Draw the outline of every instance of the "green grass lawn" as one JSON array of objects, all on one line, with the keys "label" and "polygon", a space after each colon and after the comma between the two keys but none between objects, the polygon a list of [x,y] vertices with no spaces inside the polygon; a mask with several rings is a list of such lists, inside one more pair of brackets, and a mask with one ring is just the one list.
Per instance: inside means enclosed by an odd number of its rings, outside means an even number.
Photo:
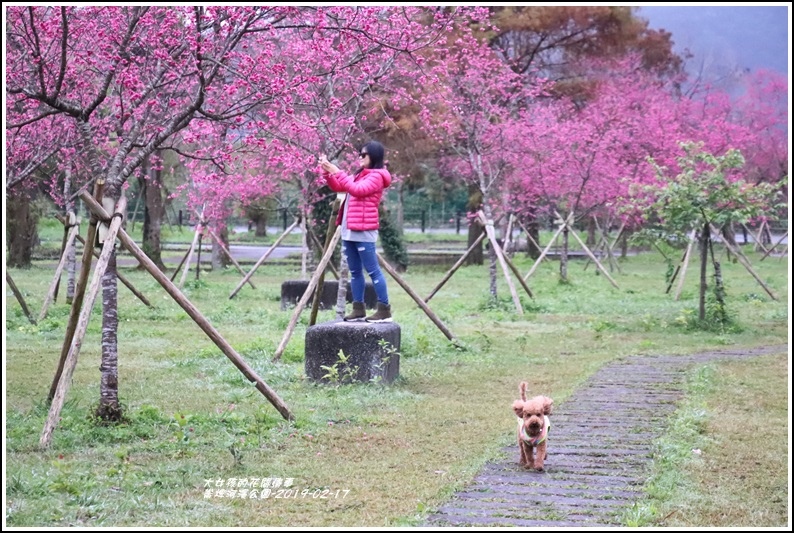
[{"label": "green grass lawn", "polygon": [[[726,346],[745,347],[788,343],[788,259],[761,258],[747,249],[755,270],[780,298],[773,302],[742,265],[722,260],[728,300],[737,327],[705,331],[692,326],[697,304],[697,261],[692,262],[680,301],[665,293],[665,264],[658,253],[636,255],[622,262],[623,275],[613,271],[619,290],[581,260],[569,264],[570,283],[558,282],[558,263],[543,263],[528,281],[535,298],[522,293],[523,315],[517,313],[500,272],[497,302],[488,299],[488,266],[466,267],[455,274],[429,304],[458,340],[457,346],[449,341],[395,282],[388,278],[393,314],[401,329],[400,376],[394,384],[318,385],[305,379],[303,361],[308,312],[304,312],[280,362],[271,362],[292,313],[280,310],[280,283],[300,276],[292,267],[262,265],[252,279],[258,289],[245,286],[232,301],[227,297],[242,279],[236,269],[202,273],[200,282],[187,281],[184,293],[296,414],[296,421],[288,424],[148,274],[128,268],[121,270],[155,305],[147,309],[124,286],[119,286],[119,388],[127,416],[122,425],[99,427],[89,418],[99,396],[100,306],[96,306],[51,447],[42,451],[37,446],[48,408],[45,402],[60,352],[69,312],[62,295],[44,320],[34,327],[24,316],[10,289],[6,287],[6,523],[18,527],[77,526],[305,526],[368,527],[417,525],[426,513],[467,483],[511,439],[514,425],[511,407],[520,380],[529,381],[531,393],[546,394],[561,403],[601,365],[630,354],[684,354]],[[786,394],[771,394],[769,383],[782,387],[779,375],[789,369],[786,353],[754,362],[713,365],[720,381],[704,393],[698,445],[718,464],[739,429],[723,417],[737,386],[748,391],[761,421],[780,423],[787,408]],[[742,498],[744,469],[702,467],[693,472],[689,463],[674,463],[687,482],[678,489],[654,491],[657,525],[672,525],[685,514],[689,525],[746,526],[746,521],[720,511]],[[780,494],[788,479],[774,452],[754,456],[765,482],[754,486],[755,526],[782,526]],[[49,260],[10,273],[37,316],[55,269]],[[403,278],[419,295],[426,296],[444,275],[446,268],[411,267]],[[253,480],[282,484],[267,498],[240,498],[240,487],[250,491]],[[787,450],[786,432],[760,429],[772,450]],[[529,271],[533,261],[520,254],[514,259],[521,273]],[[334,320],[333,311],[320,311],[318,321]]]}]

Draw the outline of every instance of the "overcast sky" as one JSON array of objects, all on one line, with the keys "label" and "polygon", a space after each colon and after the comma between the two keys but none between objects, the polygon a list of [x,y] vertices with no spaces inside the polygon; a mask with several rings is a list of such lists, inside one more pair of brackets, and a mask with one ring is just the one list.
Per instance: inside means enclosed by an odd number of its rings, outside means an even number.
[{"label": "overcast sky", "polygon": [[649,28],[664,29],[672,33],[675,53],[687,48],[695,55],[687,64],[689,72],[698,71],[703,66],[707,72],[712,69],[719,71],[730,70],[734,67],[753,70],[763,67],[776,70],[787,75],[791,45],[790,34],[790,4],[770,3],[766,5],[689,5],[641,5],[637,15],[649,21]]}]

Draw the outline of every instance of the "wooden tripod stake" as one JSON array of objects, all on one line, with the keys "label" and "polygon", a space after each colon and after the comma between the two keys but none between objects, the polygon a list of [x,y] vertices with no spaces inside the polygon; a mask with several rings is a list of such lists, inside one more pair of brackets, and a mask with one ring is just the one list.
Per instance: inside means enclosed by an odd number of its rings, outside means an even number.
[{"label": "wooden tripod stake", "polygon": [[506,263],[504,254],[497,242],[492,220],[487,220],[481,209],[477,214],[484,227],[504,274],[506,282],[510,291],[516,311],[520,315],[524,314],[518,295],[509,275],[509,268]]},{"label": "wooden tripod stake", "polygon": [[43,320],[45,317],[50,304],[54,301],[61,275],[67,259],[68,251],[75,241],[79,231],[79,226],[73,225],[69,230],[67,239],[63,248],[62,254],[49,289],[38,318],[39,321]]},{"label": "wooden tripod stake", "polygon": [[[82,305],[93,256],[93,249],[96,239],[98,219],[96,215],[92,214],[89,221],[88,234],[84,246],[80,275],[77,281],[74,298],[71,307],[69,320],[57,368],[48,396],[48,401],[52,401],[55,395],[72,342],[77,325]],[[104,179],[99,178],[94,181],[93,198],[98,205],[101,201],[104,189]]]},{"label": "wooden tripod stake", "polygon": [[229,296],[229,299],[233,299],[234,297],[250,278],[259,266],[264,263],[264,262],[277,247],[281,242],[300,222],[300,218],[298,218],[289,228],[282,233],[265,253],[239,283]]},{"label": "wooden tripod stake", "polygon": [[[574,237],[589,257],[596,265],[598,268],[615,288],[619,289],[619,287],[606,270],[570,225],[569,221],[572,217],[572,213],[563,223],[567,226],[569,231]],[[556,210],[555,215],[560,218],[562,218]]]},{"label": "wooden tripod stake", "polygon": [[378,252],[377,256],[380,264],[383,268],[406,292],[417,304],[450,341],[455,341],[455,337],[451,332],[421,298],[399,275],[383,257]]},{"label": "wooden tripod stake", "polygon": [[572,234],[588,256],[614,287],[619,289],[619,287],[613,278],[609,274],[603,266],[574,230],[571,225],[573,213],[570,213],[567,218],[563,218],[556,210],[553,214],[560,220],[559,227],[548,244],[527,274],[522,278],[525,280],[532,274],[545,256],[550,248],[556,241],[562,231],[566,229]]},{"label": "wooden tripod stake", "polygon": [[[40,447],[47,447],[51,440],[53,431],[59,418],[77,361],[92,310],[98,293],[101,287],[102,278],[107,268],[110,257],[115,250],[115,240],[123,219],[122,214],[126,207],[126,197],[122,196],[117,203],[116,211],[110,223],[110,227],[105,238],[102,251],[92,278],[85,303],[82,307],[75,332],[55,391],[44,428],[40,437]],[[91,257],[89,250],[86,254]]]},{"label": "wooden tripod stake", "polygon": [[341,236],[341,227],[337,227],[335,232],[321,260],[304,293],[295,308],[282,340],[277,348],[273,358],[273,362],[279,360],[289,340],[293,333],[300,315],[308,300],[317,284],[318,280],[324,272],[327,265],[333,253],[333,251]]},{"label": "wooden tripod stake", "polygon": [[[342,201],[339,194],[332,204],[332,211],[329,218],[326,236],[326,241],[322,251],[324,257],[334,239],[336,224],[336,217]],[[315,325],[319,308],[321,302],[324,285],[325,273],[325,268],[323,268],[318,279],[317,286],[315,291],[310,314],[309,325]],[[332,264],[329,258],[329,264]]]},{"label": "wooden tripod stake", "polygon": [[[156,280],[185,312],[193,319],[196,324],[231,361],[250,382],[254,383],[255,387],[280,413],[286,420],[293,420],[294,416],[280,397],[256,373],[210,323],[201,313],[161,271],[125,231],[124,229],[119,229],[118,236],[122,244]],[[106,219],[108,215],[104,210],[90,195],[83,193],[81,197],[93,212]]]},{"label": "wooden tripod stake", "polygon": [[[196,227],[193,240],[189,249],[185,263],[184,268],[180,282],[178,286],[182,289],[186,280],[193,254],[200,236],[203,230],[203,215],[205,208],[203,205]],[[197,265],[197,271],[201,266]]]}]

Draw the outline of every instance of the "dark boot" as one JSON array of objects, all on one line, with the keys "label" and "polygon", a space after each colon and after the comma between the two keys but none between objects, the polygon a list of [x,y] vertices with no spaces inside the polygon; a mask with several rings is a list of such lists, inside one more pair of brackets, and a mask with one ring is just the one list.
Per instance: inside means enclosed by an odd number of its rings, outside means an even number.
[{"label": "dark boot", "polygon": [[390,305],[386,305],[381,303],[377,301],[376,312],[370,316],[366,318],[366,322],[372,322],[376,323],[383,322],[392,322],[392,318]]},{"label": "dark boot", "polygon": [[353,308],[352,312],[344,317],[343,321],[363,321],[366,315],[366,310],[364,302],[353,302]]}]

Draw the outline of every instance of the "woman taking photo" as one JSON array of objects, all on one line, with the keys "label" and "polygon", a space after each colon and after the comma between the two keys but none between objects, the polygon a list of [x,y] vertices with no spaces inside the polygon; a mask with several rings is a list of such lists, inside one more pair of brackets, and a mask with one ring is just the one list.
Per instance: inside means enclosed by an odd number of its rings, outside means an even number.
[{"label": "woman taking photo", "polygon": [[[322,176],[333,191],[347,194],[337,216],[336,224],[341,227],[342,246],[350,272],[353,307],[352,312],[344,317],[344,321],[391,322],[392,318],[385,278],[379,266],[376,250],[379,226],[379,205],[383,196],[384,189],[390,185],[392,180],[390,173],[384,166],[384,146],[375,141],[370,141],[361,148],[359,155],[361,167],[354,177],[345,173],[327,159],[326,155],[321,155],[319,162],[323,170]],[[367,272],[373,284],[378,299],[375,314],[365,318],[364,298],[365,288],[364,269]]]}]

